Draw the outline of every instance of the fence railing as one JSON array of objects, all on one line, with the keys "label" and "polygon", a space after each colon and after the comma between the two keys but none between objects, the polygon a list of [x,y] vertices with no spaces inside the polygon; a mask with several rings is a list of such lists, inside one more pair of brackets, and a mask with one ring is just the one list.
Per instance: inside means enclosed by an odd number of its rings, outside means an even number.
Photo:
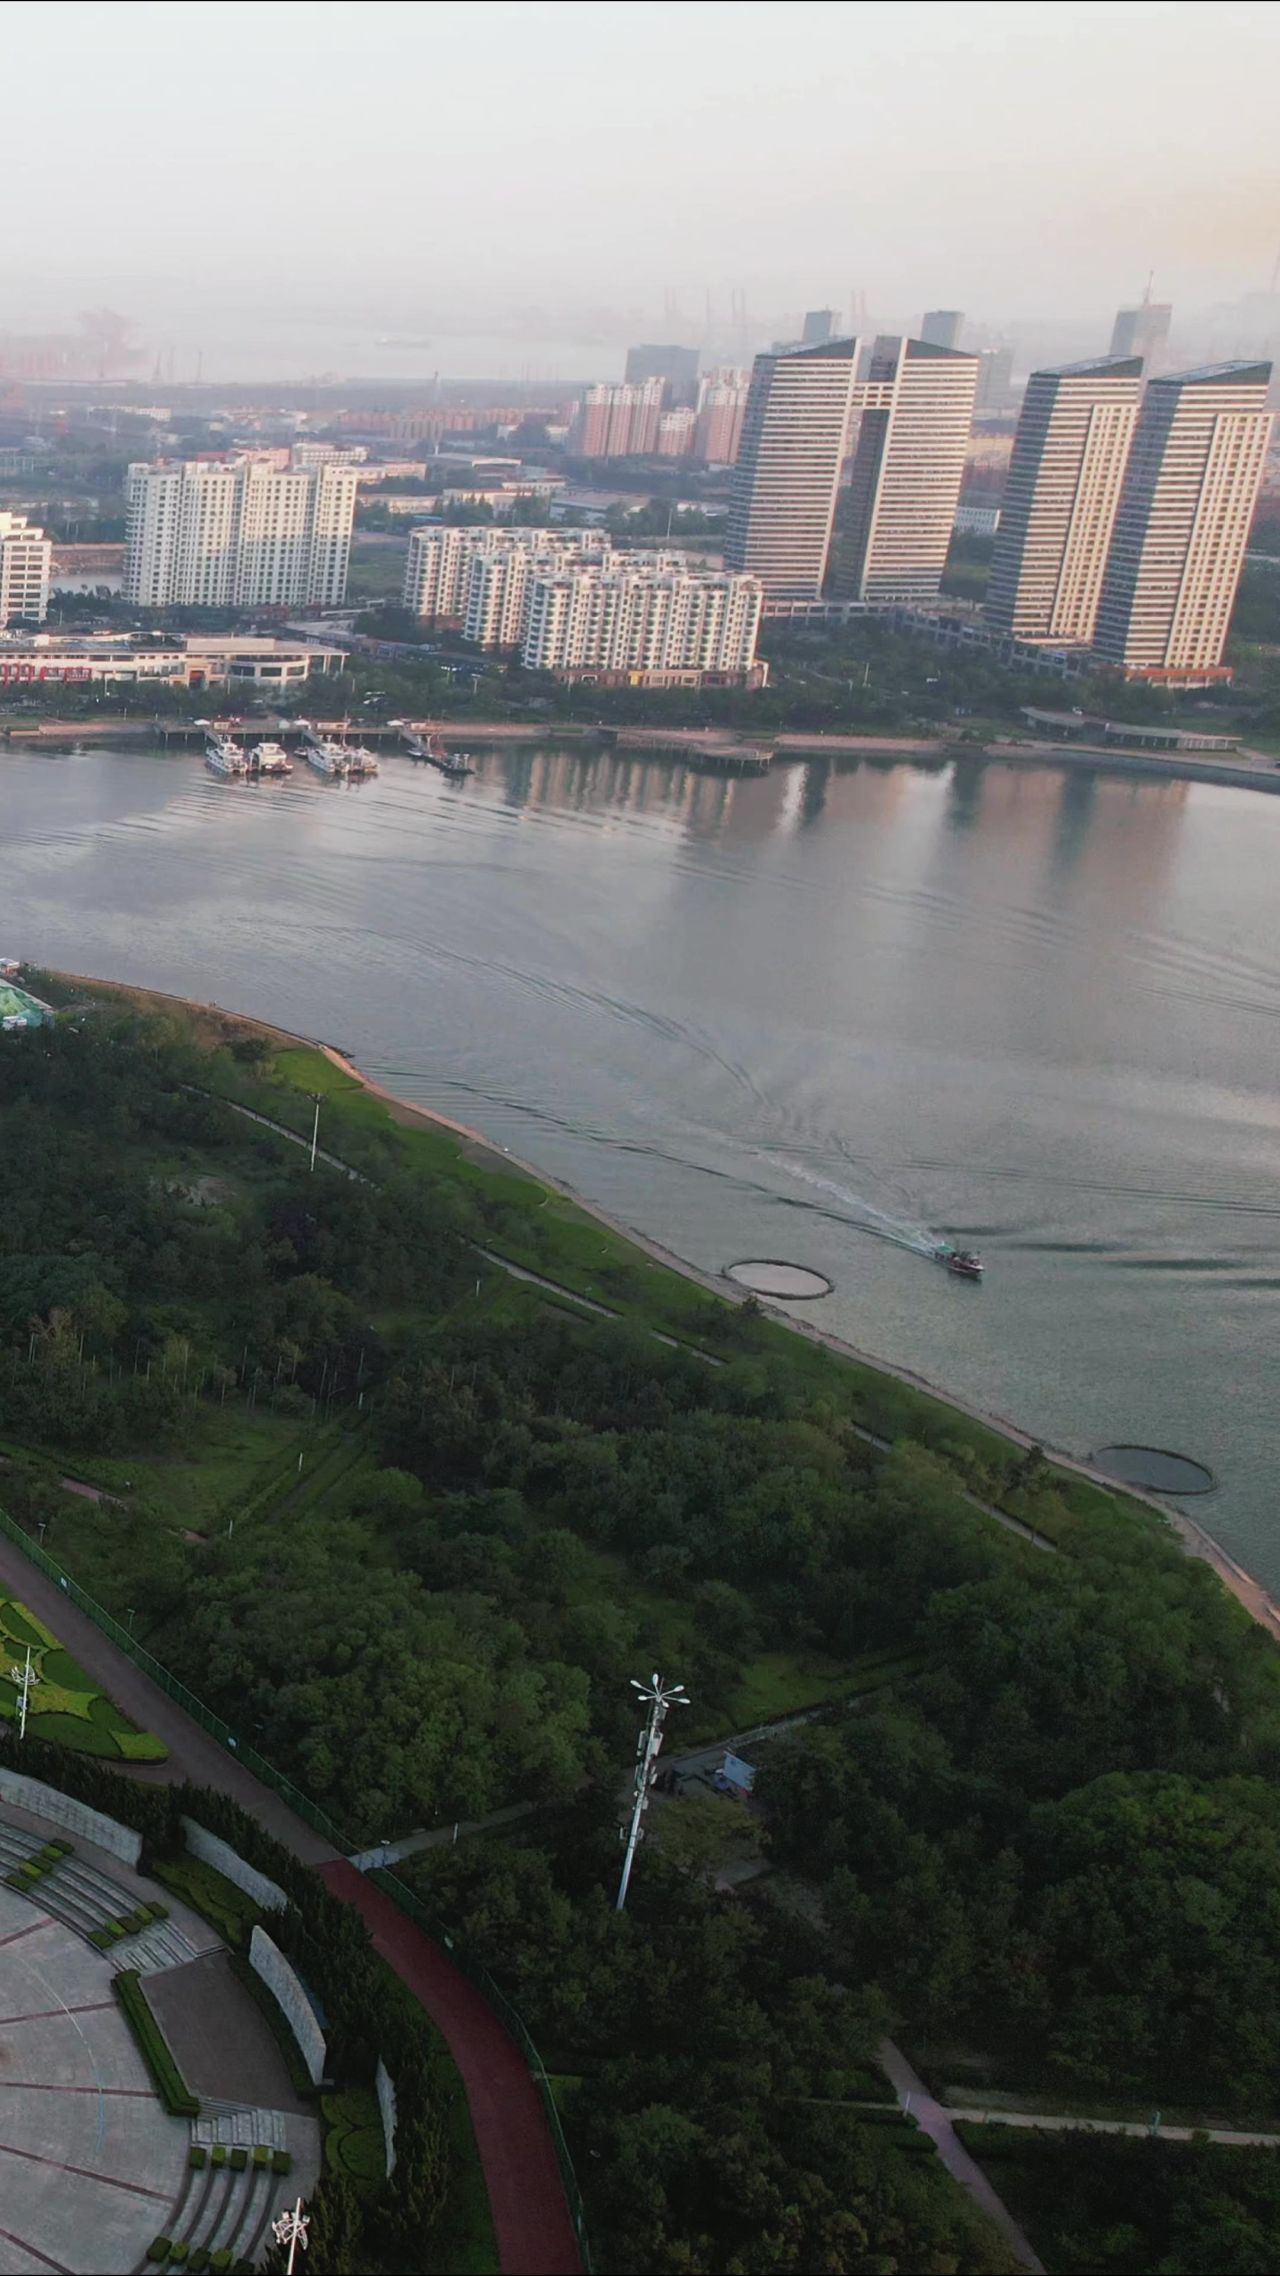
[{"label": "fence railing", "polygon": [[[45,1576],[187,1715],[216,1740],[342,1856],[353,1854],[354,1845],[335,1822],[185,1686],[0,1507],[0,1533],[9,1538]],[[548,2074],[522,2017],[483,1964],[472,1958],[449,1930],[433,1918],[412,1891],[393,1874],[380,1868],[369,1875],[423,1931],[445,1947],[454,1963],[473,1982],[498,2015],[522,2053],[542,2103],[585,2273],[591,2276],[592,2262],[581,2194]]]}]

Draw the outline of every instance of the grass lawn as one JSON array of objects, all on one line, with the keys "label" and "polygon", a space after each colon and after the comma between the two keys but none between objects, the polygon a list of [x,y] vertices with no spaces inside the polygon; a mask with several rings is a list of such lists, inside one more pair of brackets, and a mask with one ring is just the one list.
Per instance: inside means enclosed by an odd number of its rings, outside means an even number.
[{"label": "grass lawn", "polygon": [[19,1712],[19,1686],[30,1647],[33,1682],[29,1695],[27,1726],[32,1735],[110,1761],[160,1762],[168,1752],[152,1734],[140,1731],[98,1688],[38,1618],[15,1599],[0,1599],[0,1713],[16,1722]]}]

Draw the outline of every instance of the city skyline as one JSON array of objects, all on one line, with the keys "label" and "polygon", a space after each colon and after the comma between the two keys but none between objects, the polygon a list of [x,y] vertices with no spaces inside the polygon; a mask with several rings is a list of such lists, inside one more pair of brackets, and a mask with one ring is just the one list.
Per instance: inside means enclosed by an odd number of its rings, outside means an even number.
[{"label": "city skyline", "polygon": [[[1084,352],[1105,353],[1116,309],[1137,305],[1153,270],[1158,298],[1185,313],[1193,355],[1215,305],[1272,297],[1280,234],[1280,166],[1269,119],[1280,33],[1275,9],[1247,1],[1231,10],[1231,39],[1211,40],[1207,7],[1156,0],[1046,0],[1044,5],[941,7],[919,0],[880,13],[800,4],[748,10],[704,0],[677,10],[683,70],[669,69],[677,11],[659,0],[642,12],[649,37],[621,43],[613,17],[561,6],[366,7],[356,37],[344,8],[191,4],[174,16],[140,0],[107,11],[66,1],[6,19],[6,58],[16,83],[58,87],[57,125],[29,106],[6,119],[6,145],[18,172],[42,179],[42,198],[0,254],[0,331],[73,331],[78,309],[110,303],[135,319],[136,370],[171,378],[370,373],[620,378],[626,346],[648,338],[702,346],[716,361],[754,352],[807,311],[829,306],[844,329],[861,294],[873,328],[916,332],[926,309],[963,307],[979,327],[1066,326]],[[424,103],[441,176],[466,166],[467,196],[445,232],[418,179]],[[284,88],[336,162],[324,175],[278,164]],[[99,92],[115,72],[128,85],[140,131],[126,140],[105,132]],[[254,68],[231,81],[196,68],[217,40],[251,39]],[[91,148],[104,193],[87,228],[77,169],[50,159]],[[1222,320],[1218,353],[1259,353],[1247,313]],[[544,164],[549,102],[583,125]],[[652,122],[643,138],[610,133],[622,107]],[[438,99],[461,84],[482,89],[474,105]],[[272,232],[288,247],[283,290]]]}]

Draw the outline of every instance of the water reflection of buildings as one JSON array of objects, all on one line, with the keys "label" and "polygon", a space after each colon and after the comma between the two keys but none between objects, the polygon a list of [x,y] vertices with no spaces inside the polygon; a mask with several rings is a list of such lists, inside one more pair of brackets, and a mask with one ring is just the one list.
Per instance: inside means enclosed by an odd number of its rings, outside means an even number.
[{"label": "water reflection of buildings", "polygon": [[1115,893],[1118,918],[1131,922],[1137,898],[1161,886],[1176,850],[1190,784],[1180,778],[1129,778],[1090,768],[1030,765],[974,756],[942,768],[873,757],[779,761],[762,777],[736,778],[698,771],[677,759],[571,745],[506,745],[487,760],[483,772],[511,806],[591,814],[607,828],[609,815],[642,820],[689,838],[748,846],[824,823],[878,832],[899,820],[905,803],[923,794],[931,808],[941,795],[948,832],[973,833],[981,841],[974,854],[1003,892],[1020,873],[1030,884],[1042,870],[1060,884],[1078,870],[1087,885]]},{"label": "water reflection of buildings", "polygon": [[946,812],[951,829],[980,835],[982,860],[989,860],[1006,881],[1019,872],[1030,882],[1045,871],[1054,890],[1068,883],[1113,901],[1117,928],[1127,929],[1141,917],[1143,906],[1164,885],[1177,853],[1191,783],[1183,778],[1131,777],[1075,765],[1064,768],[975,758],[957,761],[952,771]]}]

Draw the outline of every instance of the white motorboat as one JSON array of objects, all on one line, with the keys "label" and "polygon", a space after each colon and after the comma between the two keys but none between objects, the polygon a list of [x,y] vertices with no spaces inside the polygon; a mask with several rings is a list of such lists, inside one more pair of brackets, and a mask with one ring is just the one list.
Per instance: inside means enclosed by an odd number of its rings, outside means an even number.
[{"label": "white motorboat", "polygon": [[260,776],[281,776],[292,772],[292,762],[284,748],[278,741],[264,740],[254,746],[250,754],[250,772]]}]

